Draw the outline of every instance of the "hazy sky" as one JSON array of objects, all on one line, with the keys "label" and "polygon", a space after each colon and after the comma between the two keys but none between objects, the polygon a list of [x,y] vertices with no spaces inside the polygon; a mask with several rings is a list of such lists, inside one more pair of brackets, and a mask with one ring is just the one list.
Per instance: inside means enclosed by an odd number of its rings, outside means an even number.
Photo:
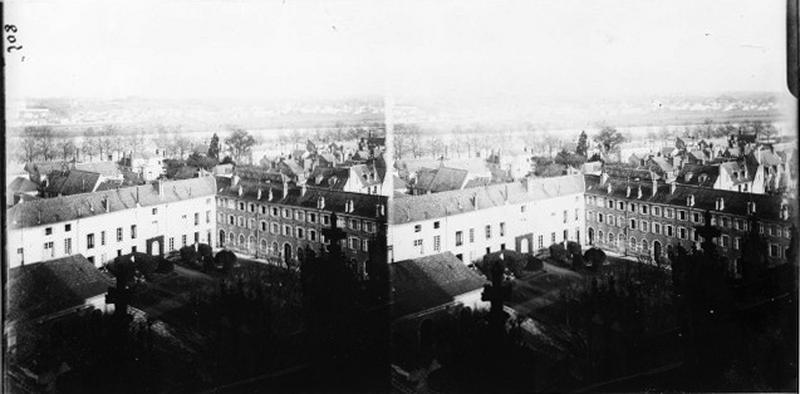
[{"label": "hazy sky", "polygon": [[149,97],[187,98],[234,97],[252,98],[331,97],[391,93],[398,97],[517,96],[608,96],[745,91],[785,91],[785,0],[703,1],[694,0],[632,1],[319,1],[278,0],[262,1],[27,1],[5,2],[7,21],[19,25],[17,40],[24,48],[6,59],[9,92],[12,96]]}]

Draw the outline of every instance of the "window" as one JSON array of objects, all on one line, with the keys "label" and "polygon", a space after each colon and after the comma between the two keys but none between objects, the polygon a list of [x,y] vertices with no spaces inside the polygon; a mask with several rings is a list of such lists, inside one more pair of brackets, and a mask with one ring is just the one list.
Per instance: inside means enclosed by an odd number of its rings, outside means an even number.
[{"label": "window", "polygon": [[770,244],[769,247],[769,256],[772,257],[781,257],[780,254],[780,249],[778,244]]},{"label": "window", "polygon": [[652,209],[652,215],[655,216],[661,216],[661,208],[657,206],[654,206]]},{"label": "window", "polygon": [[486,225],[485,228],[485,237],[486,239],[490,239],[491,237],[491,225]]},{"label": "window", "polygon": [[775,234],[775,230],[774,226],[770,226],[772,225],[768,226],[768,232],[769,236],[774,236]]},{"label": "window", "polygon": [[251,203],[250,202],[249,207],[250,212],[255,212],[255,204]]},{"label": "window", "polygon": [[64,242],[64,251],[65,255],[71,255],[72,253],[72,239],[70,238],[66,238]]},{"label": "window", "polygon": [[71,231],[71,224],[65,224],[64,229],[65,232],[67,232]]},{"label": "window", "polygon": [[49,242],[45,242],[44,245],[44,255],[47,257],[54,257],[54,253],[53,242],[51,241]]},{"label": "window", "polygon": [[457,246],[461,246],[463,243],[463,232],[461,231],[457,231],[455,234],[455,245]]},{"label": "window", "polygon": [[502,222],[498,225],[500,226],[499,232],[500,230],[500,235],[501,237],[505,235],[505,224],[506,223]]},{"label": "window", "polygon": [[308,221],[311,223],[316,223],[316,214],[314,213],[309,213],[308,216]]},{"label": "window", "polygon": [[647,221],[642,220],[640,224],[640,228],[639,229],[644,232],[648,232],[649,228],[649,225]]},{"label": "window", "polygon": [[673,227],[670,225],[666,225],[668,226],[665,226],[666,231],[666,235],[669,236],[673,236]]},{"label": "window", "polygon": [[624,211],[625,209],[625,202],[621,201],[619,201],[617,205],[617,209],[620,210]]},{"label": "window", "polygon": [[635,213],[637,208],[637,204],[633,203],[632,202],[629,206],[630,210],[629,208],[630,212],[631,212]]},{"label": "window", "polygon": [[440,237],[439,235],[435,235],[433,239],[433,248],[436,252],[440,251]]},{"label": "window", "polygon": [[603,223],[603,220],[604,218],[602,213],[598,213],[598,217],[597,221],[600,223]]},{"label": "window", "polygon": [[91,249],[94,248],[94,235],[93,233],[87,235],[87,249]]},{"label": "window", "polygon": [[211,221],[211,212],[212,211],[208,210],[206,212],[206,223],[210,223]]},{"label": "window", "polygon": [[157,215],[158,211],[158,208],[152,208],[152,215]]},{"label": "window", "polygon": [[241,227],[245,227],[245,222],[243,217],[241,216],[240,216],[236,219],[238,219],[238,226]]},{"label": "window", "polygon": [[174,241],[175,241],[174,237],[170,237],[169,240],[169,250],[171,251],[175,250]]},{"label": "window", "polygon": [[692,212],[692,222],[696,223],[700,222],[700,214],[697,212]]},{"label": "window", "polygon": [[574,213],[575,213],[574,218],[575,221],[578,221],[579,219],[579,209],[577,208],[575,208]]},{"label": "window", "polygon": [[730,226],[730,221],[728,217],[722,217],[721,219],[720,217],[721,225],[721,226],[725,228],[729,228]]},{"label": "window", "polygon": [[52,233],[52,227],[49,227],[45,228],[45,235],[51,235]]},{"label": "window", "polygon": [[284,208],[283,211],[283,217],[286,218],[291,218],[291,213],[289,209]]},{"label": "window", "polygon": [[296,217],[298,221],[305,221],[305,213],[302,211],[297,211],[296,213]]},{"label": "window", "polygon": [[729,236],[727,235],[722,235],[721,238],[721,245],[724,249],[725,248],[729,247]]},{"label": "window", "polygon": [[648,206],[646,205],[641,205],[641,211],[640,209],[641,214],[648,214]]},{"label": "window", "polygon": [[[261,205],[260,208],[261,214],[267,214],[267,207],[263,205]],[[265,248],[266,250],[266,247]]]},{"label": "window", "polygon": [[659,223],[655,223],[655,222],[651,225],[653,226],[653,230],[652,232],[656,234],[661,234],[661,226]]},{"label": "window", "polygon": [[[181,243],[183,247],[187,246],[187,234],[186,236],[185,234],[181,236]],[[233,235],[232,233],[231,235]]]},{"label": "window", "polygon": [[362,251],[364,252],[368,252],[368,245],[369,241],[367,240],[363,240],[362,243]]},{"label": "window", "polygon": [[271,227],[270,232],[273,234],[278,234],[279,232],[279,227],[278,223],[273,223],[275,222],[271,223]]},{"label": "window", "polygon": [[304,229],[302,228],[297,228],[296,230],[296,234],[297,238],[302,239],[304,238]]},{"label": "window", "polygon": [[105,231],[101,231],[101,241],[100,239],[101,246],[104,246],[106,243],[106,233]]},{"label": "window", "polygon": [[236,223],[235,217],[233,215],[229,215],[229,224],[231,225],[235,225]]},{"label": "window", "polygon": [[520,208],[520,213],[525,213],[526,211],[526,207],[525,205],[521,205]]},{"label": "window", "polygon": [[556,242],[556,234],[557,233],[553,232],[551,234],[551,244]]},{"label": "window", "polygon": [[136,239],[136,225],[131,225],[131,239]]},{"label": "window", "polygon": [[254,229],[255,227],[255,220],[254,218],[250,218],[248,221],[248,228],[250,229]]},{"label": "window", "polygon": [[566,230],[563,230],[563,239],[564,241],[568,240],[568,230],[564,229]]},{"label": "window", "polygon": [[360,230],[360,221],[355,219],[351,219],[349,224],[351,229],[358,230]]},{"label": "window", "polygon": [[418,239],[413,241],[414,247],[419,247],[419,250],[420,254],[424,253],[423,239]]},{"label": "window", "polygon": [[291,226],[287,225],[284,225],[283,230],[283,235],[286,236],[290,236],[292,232]]},{"label": "window", "polygon": [[117,242],[118,242],[122,241],[123,237],[123,229],[120,227],[119,226],[116,230],[116,234]]},{"label": "window", "polygon": [[678,213],[678,219],[682,221],[684,221],[686,220],[686,216],[687,212],[683,210],[679,210]]},{"label": "window", "polygon": [[440,227],[440,223],[439,221],[435,221],[433,224],[433,228],[435,229],[439,229]]},{"label": "window", "polygon": [[475,240],[474,233],[474,228],[470,228],[469,233],[469,241],[470,243],[474,243],[474,238]]},{"label": "window", "polygon": [[735,236],[733,244],[733,249],[738,250],[740,249],[741,243],[741,238]]},{"label": "window", "polygon": [[544,247],[543,242],[543,235],[538,235],[537,240],[538,249],[542,249]]},{"label": "window", "polygon": [[260,222],[261,226],[260,227],[261,231],[267,231],[267,223],[266,221],[262,221]]},{"label": "window", "polygon": [[414,228],[414,232],[417,233],[421,231],[421,225],[415,225]]},{"label": "window", "polygon": [[670,208],[665,208],[664,212],[664,216],[667,218],[674,218],[674,210]]},{"label": "window", "polygon": [[200,241],[200,239],[199,232],[195,232],[194,235],[194,243],[199,243]]},{"label": "window", "polygon": [[614,201],[609,199],[608,202],[608,208],[613,209],[614,207]]},{"label": "window", "polygon": [[272,207],[271,211],[271,215],[275,217],[279,216],[279,211],[277,207]]},{"label": "window", "polygon": [[365,228],[368,233],[374,233],[375,231],[375,224],[372,222],[365,222]]},{"label": "window", "polygon": [[687,239],[687,233],[686,228],[680,227],[678,229],[678,235],[679,239]]},{"label": "window", "polygon": [[637,224],[635,219],[630,219],[630,229],[635,230],[637,228]]},{"label": "window", "polygon": [[309,230],[308,235],[309,240],[312,241],[316,241],[316,231],[314,230]]},{"label": "window", "polygon": [[568,212],[569,211],[565,210],[563,212],[563,223],[567,223],[568,217]]},{"label": "window", "polygon": [[239,202],[239,210],[240,210],[244,211],[245,210],[245,206],[244,202]]}]

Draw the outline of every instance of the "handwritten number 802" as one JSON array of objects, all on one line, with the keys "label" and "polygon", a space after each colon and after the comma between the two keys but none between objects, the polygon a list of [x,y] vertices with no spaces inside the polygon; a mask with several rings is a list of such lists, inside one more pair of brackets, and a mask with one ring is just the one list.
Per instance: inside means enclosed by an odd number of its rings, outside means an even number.
[{"label": "handwritten number 802", "polygon": [[[5,25],[4,28],[5,33],[17,33],[18,29],[15,25]],[[6,38],[9,44],[14,44],[18,41],[14,34],[9,34]],[[9,45],[7,48],[7,52],[12,52],[12,50],[17,50],[17,51],[22,49],[22,45]]]}]

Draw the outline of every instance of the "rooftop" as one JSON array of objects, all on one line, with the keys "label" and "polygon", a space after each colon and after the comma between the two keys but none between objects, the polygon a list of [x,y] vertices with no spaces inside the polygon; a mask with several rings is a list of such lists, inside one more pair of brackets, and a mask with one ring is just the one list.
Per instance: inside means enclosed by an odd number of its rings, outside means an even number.
[{"label": "rooftop", "polygon": [[15,267],[9,270],[9,306],[8,317],[10,321],[32,319],[46,316],[72,307],[76,307],[84,304],[86,299],[106,293],[109,286],[113,286],[113,280],[104,275],[90,262],[83,255],[79,254],[48,261]]},{"label": "rooftop", "polygon": [[453,302],[456,297],[482,288],[486,281],[481,275],[471,270],[450,252],[445,252],[440,254],[396,262],[389,265],[390,271],[391,284],[393,291],[393,305],[392,312],[393,318],[397,318],[420,312]]},{"label": "rooftop", "polygon": [[519,182],[503,183],[467,189],[395,198],[390,211],[392,224],[403,224],[453,215],[480,209],[485,209],[510,204],[541,200],[572,194],[583,193],[584,189],[584,178],[580,175],[569,175],[549,178],[525,179]]},{"label": "rooftop", "polygon": [[107,213],[102,202],[107,199],[109,213],[137,207],[137,197],[139,206],[151,206],[204,196],[214,196],[216,185],[214,177],[204,177],[172,181],[162,181],[164,195],[159,195],[158,183],[126,187],[107,191],[77,194],[37,200],[15,205],[7,211],[8,224],[11,229],[37,226],[78,219]]}]

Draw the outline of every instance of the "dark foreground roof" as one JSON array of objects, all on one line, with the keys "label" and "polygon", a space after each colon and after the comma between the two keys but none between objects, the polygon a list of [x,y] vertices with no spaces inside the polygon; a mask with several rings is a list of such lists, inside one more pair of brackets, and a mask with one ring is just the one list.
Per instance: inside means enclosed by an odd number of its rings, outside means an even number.
[{"label": "dark foreground roof", "polygon": [[113,281],[102,273],[81,254],[38,263],[20,266],[10,269],[9,274],[9,303],[8,318],[12,321],[33,319],[46,316],[73,307],[77,307],[84,304],[86,299],[106,293],[109,286],[113,286]]},{"label": "dark foreground roof", "polygon": [[393,301],[392,314],[394,319],[423,311],[453,302],[455,297],[482,288],[486,280],[479,274],[470,269],[450,252],[445,252],[440,254],[402,261],[390,264],[391,281],[393,292]]}]

